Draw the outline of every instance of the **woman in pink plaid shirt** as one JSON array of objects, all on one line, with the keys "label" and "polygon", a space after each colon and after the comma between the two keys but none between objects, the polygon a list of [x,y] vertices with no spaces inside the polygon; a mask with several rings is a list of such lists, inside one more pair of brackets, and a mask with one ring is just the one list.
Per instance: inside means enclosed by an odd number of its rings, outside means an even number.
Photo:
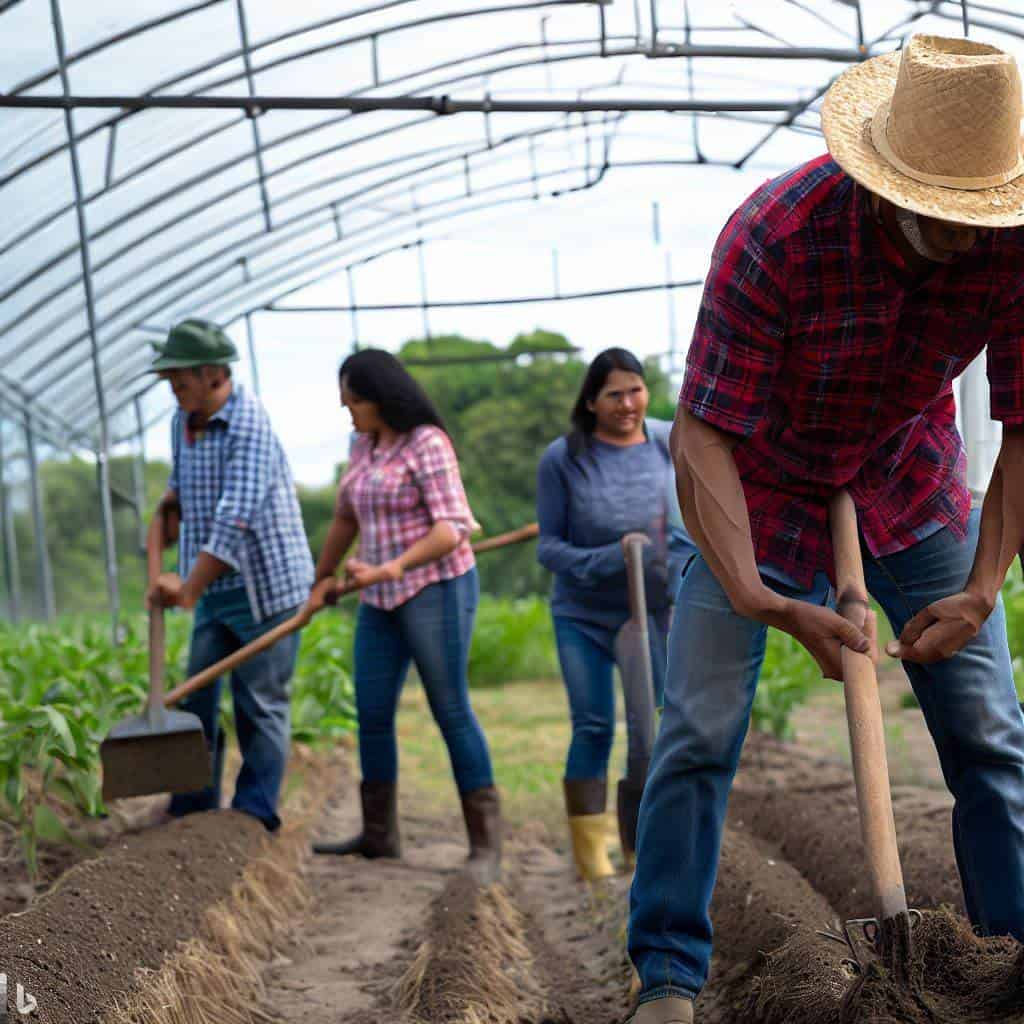
[{"label": "woman in pink plaid shirt", "polygon": [[359,556],[345,560],[345,577],[362,585],[355,640],[355,683],[359,730],[363,831],[347,841],[313,844],[315,853],[398,858],[396,710],[409,663],[414,662],[446,743],[460,795],[470,844],[469,869],[484,884],[497,880],[500,864],[501,817],[487,743],[469,702],[467,664],[480,583],[468,537],[477,527],[466,497],[452,443],[433,403],[395,357],[381,350],[366,349],[347,358],[339,371],[341,399],[359,436],[352,449],[348,469],[340,481],[335,516],[320,556],[310,603],[315,607],[331,602],[338,585],[334,572],[359,534]]}]

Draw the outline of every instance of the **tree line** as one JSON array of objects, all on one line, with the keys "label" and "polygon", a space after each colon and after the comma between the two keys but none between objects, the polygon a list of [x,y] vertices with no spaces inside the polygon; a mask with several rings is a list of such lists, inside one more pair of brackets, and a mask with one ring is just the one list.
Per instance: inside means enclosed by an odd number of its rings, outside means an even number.
[{"label": "tree line", "polygon": [[[539,329],[517,336],[506,346],[455,335],[410,340],[397,352],[437,404],[455,443],[470,503],[487,536],[515,528],[535,519],[535,466],[546,445],[568,429],[568,418],[586,367],[565,336]],[[40,470],[47,543],[52,569],[56,606],[59,614],[102,613],[108,606],[95,464],[72,455],[42,461]],[[547,592],[551,580],[536,562],[533,543],[488,555],[480,560],[481,586],[486,593],[511,597]],[[126,610],[140,609],[144,586],[144,567],[135,510],[123,500],[115,500],[114,512],[122,602]],[[24,616],[42,614],[31,513],[20,489],[12,511]],[[334,510],[335,486],[317,487],[298,486],[303,517],[314,554],[318,553]],[[652,416],[671,418],[674,404],[667,377],[653,363],[648,369]],[[152,460],[145,469],[147,516],[166,487],[168,465]],[[132,494],[132,458],[115,456],[109,464],[117,492]],[[0,607],[8,612],[5,585]],[[344,467],[335,468],[336,481]]]}]

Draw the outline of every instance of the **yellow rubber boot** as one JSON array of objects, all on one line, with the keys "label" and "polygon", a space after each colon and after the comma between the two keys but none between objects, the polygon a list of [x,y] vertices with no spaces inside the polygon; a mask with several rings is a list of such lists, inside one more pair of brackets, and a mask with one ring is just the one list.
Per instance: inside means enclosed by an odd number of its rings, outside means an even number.
[{"label": "yellow rubber boot", "polygon": [[615,875],[615,870],[608,856],[608,821],[605,809],[607,788],[605,779],[589,779],[585,780],[564,780],[565,799],[574,858],[578,874],[587,882]]},{"label": "yellow rubber boot", "polygon": [[608,855],[607,843],[608,833],[606,818],[604,814],[572,816],[568,819],[574,859],[578,873],[585,881],[592,881],[614,875],[615,871]]}]

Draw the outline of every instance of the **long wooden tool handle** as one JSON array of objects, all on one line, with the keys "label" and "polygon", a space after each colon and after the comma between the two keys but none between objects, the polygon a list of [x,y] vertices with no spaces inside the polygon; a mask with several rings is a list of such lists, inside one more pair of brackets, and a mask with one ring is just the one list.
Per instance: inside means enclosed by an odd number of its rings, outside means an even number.
[{"label": "long wooden tool handle", "polygon": [[[213,682],[218,677],[232,670],[272,646],[279,640],[303,628],[313,616],[303,608],[295,615],[227,657],[201,671],[164,695],[163,702],[166,707],[170,707]],[[479,553],[530,539],[538,534],[538,525],[534,523],[516,530],[484,540],[473,546],[474,552]],[[362,589],[352,581],[340,585],[335,593],[335,599]]]},{"label": "long wooden tool handle", "polygon": [[[880,922],[908,911],[896,836],[887,762],[882,713],[875,667],[870,657],[843,647],[842,664],[846,708],[862,836],[874,897],[876,918]],[[846,491],[842,491],[830,503],[830,521],[835,560],[836,582],[839,613],[859,627],[863,626],[869,606],[863,571],[854,502]]]},{"label": "long wooden tool handle", "polygon": [[647,625],[647,609],[643,562],[643,548],[651,542],[645,533],[628,533],[623,539],[627,572],[628,593],[631,617],[646,629]]},{"label": "long wooden tool handle", "polygon": [[[165,656],[165,609],[161,606],[148,606],[148,661],[149,691],[148,704],[150,711],[154,712],[161,708],[164,686]],[[166,529],[162,507],[157,510],[155,526],[147,533],[147,575],[149,584],[154,584],[162,569],[163,546]]]},{"label": "long wooden tool handle", "polygon": [[502,547],[531,540],[539,535],[539,527],[537,523],[533,523],[515,530],[489,538],[484,539],[473,545],[474,553],[479,554]]}]

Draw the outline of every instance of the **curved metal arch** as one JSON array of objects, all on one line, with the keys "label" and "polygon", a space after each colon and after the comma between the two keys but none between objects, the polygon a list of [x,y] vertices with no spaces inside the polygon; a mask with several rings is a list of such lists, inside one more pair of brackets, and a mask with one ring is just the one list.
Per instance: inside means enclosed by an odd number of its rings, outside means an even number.
[{"label": "curved metal arch", "polygon": [[[241,58],[245,51],[238,49],[157,83],[141,95],[151,96],[175,87],[201,74]],[[253,70],[253,74],[259,74],[313,55],[353,44],[346,39],[327,46],[315,47],[279,58]],[[122,112],[91,126],[83,132],[75,134],[74,141],[78,144],[107,129],[112,129],[127,119],[140,114],[137,110]],[[582,6],[594,6],[600,0],[530,0],[524,4],[508,6],[504,11],[529,10],[551,6],[565,7]],[[0,180],[0,188],[16,176],[65,151],[68,146],[64,143],[45,151]],[[405,75],[371,84],[364,89],[355,91],[352,95],[360,95],[369,90],[399,83],[426,73],[428,68],[411,75]],[[244,71],[216,80],[209,88],[239,84],[247,79]],[[473,17],[477,11],[459,12],[451,17]],[[412,26],[404,23],[393,27],[390,31],[402,31]],[[244,122],[245,118],[238,118],[231,126]],[[386,4],[380,9],[385,9],[398,4]],[[399,4],[415,1],[411,0],[399,0]],[[487,8],[487,12],[492,13],[498,9]],[[256,49],[262,48],[262,43]]]},{"label": "curved metal arch", "polygon": [[[593,59],[601,55],[595,51],[544,58],[539,60],[514,62],[466,75],[457,76],[425,84],[424,88],[444,88],[454,86],[474,79],[556,62]],[[11,284],[0,295],[0,304],[8,298],[34,277],[47,272],[66,260],[74,257],[78,245],[71,245]],[[90,240],[101,237],[154,207],[159,203],[148,202],[128,215],[123,215],[90,236]],[[486,52],[485,56],[499,55],[524,49],[539,49],[539,43],[526,46],[505,47]],[[235,189],[221,195],[218,200],[225,199],[254,186],[255,179]],[[109,257],[95,268],[100,271],[111,262]],[[134,247],[130,243],[115,255],[120,255]],[[337,123],[358,115],[347,115],[332,122]],[[620,55],[633,55],[636,50],[623,50]],[[325,125],[311,127],[310,132],[321,130]],[[201,212],[211,203],[192,209]],[[456,66],[464,61],[452,62],[450,66]],[[474,56],[469,60],[479,60],[481,56]],[[232,126],[239,125],[240,121],[232,122]],[[181,218],[177,217],[175,221],[180,222]],[[5,246],[4,252],[11,246]],[[65,285],[64,290],[72,285]]]},{"label": "curved metal arch", "polygon": [[[565,125],[560,122],[547,127],[504,137],[501,142],[456,154],[371,183],[350,193],[334,197],[317,207],[297,215],[278,226],[283,227],[335,209],[344,203],[360,199],[390,185],[411,179],[442,166],[461,163],[466,156],[478,156],[498,150],[501,146],[546,134],[565,133]],[[201,236],[192,239],[192,245],[218,235],[250,220],[259,219],[259,210],[254,207],[251,211],[220,223]],[[175,280],[230,252],[237,252],[241,242],[234,241],[215,253],[207,255],[186,268],[178,269],[174,274]],[[59,319],[41,328],[19,344],[19,351],[23,353],[52,337],[52,329],[66,318],[64,313]],[[294,197],[350,178],[352,174],[347,171],[306,185],[289,196]],[[82,332],[48,354],[43,363],[60,358],[88,338]],[[296,235],[292,233],[285,239],[279,238],[247,254],[246,259],[271,251],[276,245],[291,241]],[[101,328],[140,300],[137,295],[99,322]],[[431,177],[417,187],[424,187],[450,180],[454,175]],[[269,239],[266,231],[260,230],[247,237],[252,240]],[[153,285],[144,296],[165,288],[166,280]],[[155,257],[148,266],[159,262],[177,253],[165,253]],[[229,263],[221,265],[221,274],[240,260],[236,255]],[[404,191],[381,196],[377,201],[384,202],[396,195],[404,195]],[[43,364],[36,364],[27,372],[31,378]],[[96,266],[100,270],[111,262],[109,258]],[[104,298],[112,294],[109,287],[99,294]],[[245,188],[252,188],[254,183],[250,180]],[[68,290],[66,285],[57,295]]]},{"label": "curved metal arch", "polygon": [[[137,319],[137,323],[145,322],[160,314],[162,310],[218,279],[238,261],[234,260],[215,269],[202,282],[190,282],[168,297],[163,284],[153,286],[146,294],[161,294],[162,301],[146,309]],[[426,211],[437,208],[445,208],[472,196],[455,196],[416,210],[399,210],[380,220],[349,233],[342,241],[350,242],[367,232],[384,229],[394,221],[412,220],[424,224],[444,218],[433,218],[424,215]],[[510,188],[548,177],[559,177],[582,170],[595,170],[592,163],[575,168],[559,168],[536,176],[532,175],[477,190],[476,195]],[[50,353],[32,369],[38,373],[69,353],[86,339],[80,336],[72,343],[66,344],[60,353]],[[34,388],[34,397],[40,398],[64,373],[58,367],[51,378],[45,378]],[[115,344],[137,327],[129,326],[104,340],[104,351]],[[108,315],[99,325],[102,329],[137,303],[137,297],[120,309]],[[380,197],[375,201],[382,202],[396,196],[405,196],[409,188],[404,186],[400,190]],[[443,177],[437,177],[422,184],[427,185],[448,180]],[[210,261],[205,259],[195,264],[193,269]],[[562,132],[564,127],[558,126],[549,130]],[[223,252],[233,251],[234,246],[227,246]],[[307,254],[301,252],[292,258],[299,258]],[[333,205],[335,201],[325,204],[326,209]],[[570,190],[562,189],[555,193],[560,194]],[[301,237],[304,231],[290,237]],[[363,192],[375,191],[373,186]],[[257,210],[250,216],[259,216]],[[321,209],[309,213],[322,213]]]}]

